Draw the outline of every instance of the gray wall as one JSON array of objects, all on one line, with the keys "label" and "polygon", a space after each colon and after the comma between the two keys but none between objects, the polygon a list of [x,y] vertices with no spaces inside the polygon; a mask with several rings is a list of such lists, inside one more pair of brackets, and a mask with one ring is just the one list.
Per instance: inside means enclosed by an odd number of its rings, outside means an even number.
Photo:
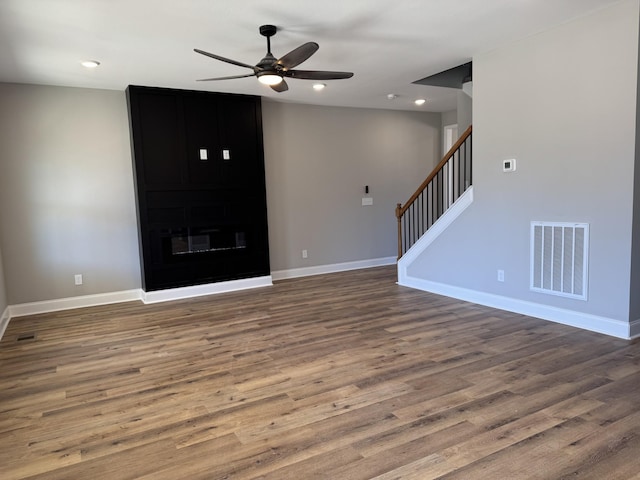
[{"label": "gray wall", "polygon": [[461,90],[457,94],[457,118],[458,130],[461,135],[472,123],[473,119],[473,99]]},{"label": "gray wall", "polygon": [[2,258],[2,253],[0,249],[0,319],[8,304],[6,294],[6,288],[5,283],[3,263]]},{"label": "gray wall", "polygon": [[[632,254],[631,270],[630,297],[630,321],[640,320],[640,134],[636,133],[635,157],[634,178],[634,196],[633,219]],[[636,101],[636,132],[640,126],[640,60],[638,63],[638,83]],[[639,39],[639,52],[640,50],[640,37]]]},{"label": "gray wall", "polygon": [[640,143],[636,150],[635,177],[634,200],[633,225],[632,250],[631,272],[630,295],[630,314],[629,312],[630,321],[640,320]]},{"label": "gray wall", "polygon": [[[440,114],[299,105],[263,101],[263,108],[271,267],[273,271],[395,256],[397,252],[396,222],[394,213],[396,204],[405,202],[438,161],[441,144]],[[369,185],[373,206],[361,206],[365,185]],[[308,259],[303,259],[300,252],[308,249]]]},{"label": "gray wall", "polygon": [[[0,84],[0,248],[3,254],[6,301],[0,284],[0,303],[15,304],[140,288],[139,258],[126,102],[124,92],[58,87]],[[441,145],[440,114],[263,103],[271,257],[272,271],[396,256],[394,204],[405,201],[438,160]],[[365,184],[370,186],[374,206],[361,207]],[[84,274],[84,286],[74,286],[73,274]],[[307,249],[310,257],[303,261],[300,250]]]},{"label": "gray wall", "polygon": [[[474,58],[474,202],[409,270],[411,276],[477,291],[622,320],[629,321],[631,244],[635,154],[638,41],[638,1],[624,2],[548,31]],[[529,231],[532,220],[586,222],[590,224],[590,269],[588,302],[534,293],[529,290]],[[501,173],[501,160],[517,158],[517,171],[510,174]],[[497,269],[505,270],[505,283],[497,283]]]},{"label": "gray wall", "polygon": [[441,122],[441,127],[443,127],[454,124],[457,124],[457,110],[453,110],[446,112],[442,112],[441,117],[442,121]]},{"label": "gray wall", "polygon": [[[140,282],[131,159],[126,104],[124,92],[56,87],[0,84],[0,243],[2,249],[8,303],[12,304],[139,288]],[[75,287],[73,275],[79,273],[84,274],[84,285]]]}]

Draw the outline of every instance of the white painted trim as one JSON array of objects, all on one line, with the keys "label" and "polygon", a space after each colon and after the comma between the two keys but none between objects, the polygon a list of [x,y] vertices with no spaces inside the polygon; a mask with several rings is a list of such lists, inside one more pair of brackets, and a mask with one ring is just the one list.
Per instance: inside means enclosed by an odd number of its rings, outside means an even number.
[{"label": "white painted trim", "polygon": [[396,257],[383,257],[381,258],[341,263],[315,266],[290,269],[286,270],[273,271],[272,276],[274,280],[279,280],[324,274],[331,273],[382,266],[395,264],[397,260]]},{"label": "white painted trim", "polygon": [[0,340],[1,340],[8,325],[10,320],[10,314],[9,307],[6,307],[4,311],[0,317]]},{"label": "white painted trim", "polygon": [[459,138],[458,131],[458,123],[446,125],[442,128],[443,133],[443,147],[442,156],[443,158],[446,154],[456,142]]},{"label": "white painted trim", "polygon": [[263,287],[272,285],[272,276],[264,276],[258,277],[199,285],[146,292],[142,291],[141,296],[142,301],[146,304],[189,298],[241,290]]},{"label": "white painted trim", "polygon": [[640,320],[631,323],[613,319],[521,300],[501,296],[406,276],[401,281],[397,282],[401,285],[490,307],[521,314],[617,337],[624,339],[630,339],[640,334]]},{"label": "white painted trim", "polygon": [[473,98],[473,83],[474,82],[470,81],[462,84],[462,91],[470,97]]},{"label": "white painted trim", "polygon": [[73,297],[13,305],[8,306],[10,318],[22,316],[79,308],[139,300],[141,299],[141,293],[139,289],[123,291]]},{"label": "white painted trim", "polygon": [[461,215],[463,211],[470,206],[473,201],[473,186],[470,186],[443,214],[425,233],[401,258],[398,262],[398,267],[399,283],[402,279],[407,276],[406,271],[408,267],[421,253],[425,251],[432,242],[451,224]]},{"label": "white painted trim", "polygon": [[272,276],[260,277],[172,289],[148,292],[144,292],[140,289],[57,299],[13,305],[8,306],[0,321],[0,339],[10,319],[15,317],[102,305],[141,300],[145,303],[153,303],[233,291],[272,285]]}]

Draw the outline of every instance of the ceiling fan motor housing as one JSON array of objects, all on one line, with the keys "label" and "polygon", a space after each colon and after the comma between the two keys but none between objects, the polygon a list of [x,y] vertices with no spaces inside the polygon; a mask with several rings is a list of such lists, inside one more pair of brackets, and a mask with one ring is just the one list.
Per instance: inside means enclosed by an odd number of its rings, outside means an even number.
[{"label": "ceiling fan motor housing", "polygon": [[269,51],[265,56],[256,66],[257,67],[264,70],[269,71],[274,71],[275,73],[276,69],[277,60]]},{"label": "ceiling fan motor housing", "polygon": [[274,35],[277,31],[277,27],[273,25],[263,25],[259,27],[259,30],[260,34],[266,37],[270,37]]}]

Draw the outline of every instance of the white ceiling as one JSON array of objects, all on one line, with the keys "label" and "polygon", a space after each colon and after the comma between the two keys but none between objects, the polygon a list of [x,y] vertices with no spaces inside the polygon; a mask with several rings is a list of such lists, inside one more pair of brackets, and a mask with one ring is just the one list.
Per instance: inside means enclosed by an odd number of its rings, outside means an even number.
[{"label": "white ceiling", "polygon": [[[620,0],[245,0],[0,0],[0,81],[123,90],[130,84],[260,95],[282,101],[327,105],[436,111],[455,109],[457,90],[417,85],[412,82],[468,61],[476,55],[615,3]],[[308,40],[319,43],[320,50],[299,69],[353,71],[353,79],[328,81],[325,91],[314,92],[310,81],[290,79],[288,92],[276,93],[253,78],[214,82],[195,82],[199,78],[244,74],[252,71],[211,59],[192,52],[197,48],[253,65],[265,55],[267,41],[257,32],[261,24],[274,24],[280,29],[272,41],[272,52],[278,58]],[[87,70],[78,63],[86,58],[101,61],[99,69]],[[412,100],[422,97],[428,100],[424,106],[416,107]],[[390,92],[399,96],[393,102],[386,98]]]}]

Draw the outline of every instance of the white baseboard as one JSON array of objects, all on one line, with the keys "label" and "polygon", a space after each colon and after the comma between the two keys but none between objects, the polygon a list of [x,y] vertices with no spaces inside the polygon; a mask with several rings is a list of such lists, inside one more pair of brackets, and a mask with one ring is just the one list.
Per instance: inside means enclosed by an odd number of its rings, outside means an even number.
[{"label": "white baseboard", "polygon": [[8,306],[0,319],[0,340],[11,318],[43,313],[131,301],[140,300],[147,304],[249,289],[269,286],[273,286],[273,279],[291,278],[387,265],[395,264],[395,256],[377,259],[367,260],[273,272],[272,275],[224,282],[146,292],[140,289],[74,297],[27,303]]},{"label": "white baseboard", "polygon": [[9,323],[10,318],[9,307],[6,307],[4,311],[0,317],[0,340],[1,340],[7,327]]},{"label": "white baseboard", "polygon": [[141,300],[141,291],[138,289],[123,291],[73,297],[43,301],[13,305],[8,306],[10,318],[43,313],[87,307],[138,300]]},{"label": "white baseboard", "polygon": [[359,269],[370,268],[379,266],[392,265],[397,261],[396,257],[384,257],[381,258],[357,261],[333,264],[315,266],[290,269],[286,270],[273,271],[272,276],[274,280],[279,280],[339,272]]},{"label": "white baseboard", "polygon": [[405,286],[478,304],[542,319],[624,339],[630,339],[640,335],[640,320],[631,323],[599,316],[564,309],[472,290],[411,277],[405,275],[401,279],[399,274],[399,285]]},{"label": "white baseboard", "polygon": [[214,283],[202,285],[148,292],[139,289],[50,300],[12,305],[8,306],[0,320],[0,338],[10,319],[16,317],[94,306],[141,300],[145,303],[153,303],[233,291],[272,285],[271,275],[254,278]]},{"label": "white baseboard", "polygon": [[413,262],[473,201],[473,187],[470,187],[433,225],[405,254],[398,262],[398,284],[409,287],[474,303],[572,326],[625,339],[630,339],[640,336],[640,319],[630,323],[624,321],[607,318],[506,297],[477,291],[412,277],[408,275],[408,268]]},{"label": "white baseboard", "polygon": [[272,276],[263,276],[245,279],[221,282],[192,286],[153,291],[147,292],[141,291],[141,298],[144,303],[148,304],[215,294],[268,286],[272,286]]}]

